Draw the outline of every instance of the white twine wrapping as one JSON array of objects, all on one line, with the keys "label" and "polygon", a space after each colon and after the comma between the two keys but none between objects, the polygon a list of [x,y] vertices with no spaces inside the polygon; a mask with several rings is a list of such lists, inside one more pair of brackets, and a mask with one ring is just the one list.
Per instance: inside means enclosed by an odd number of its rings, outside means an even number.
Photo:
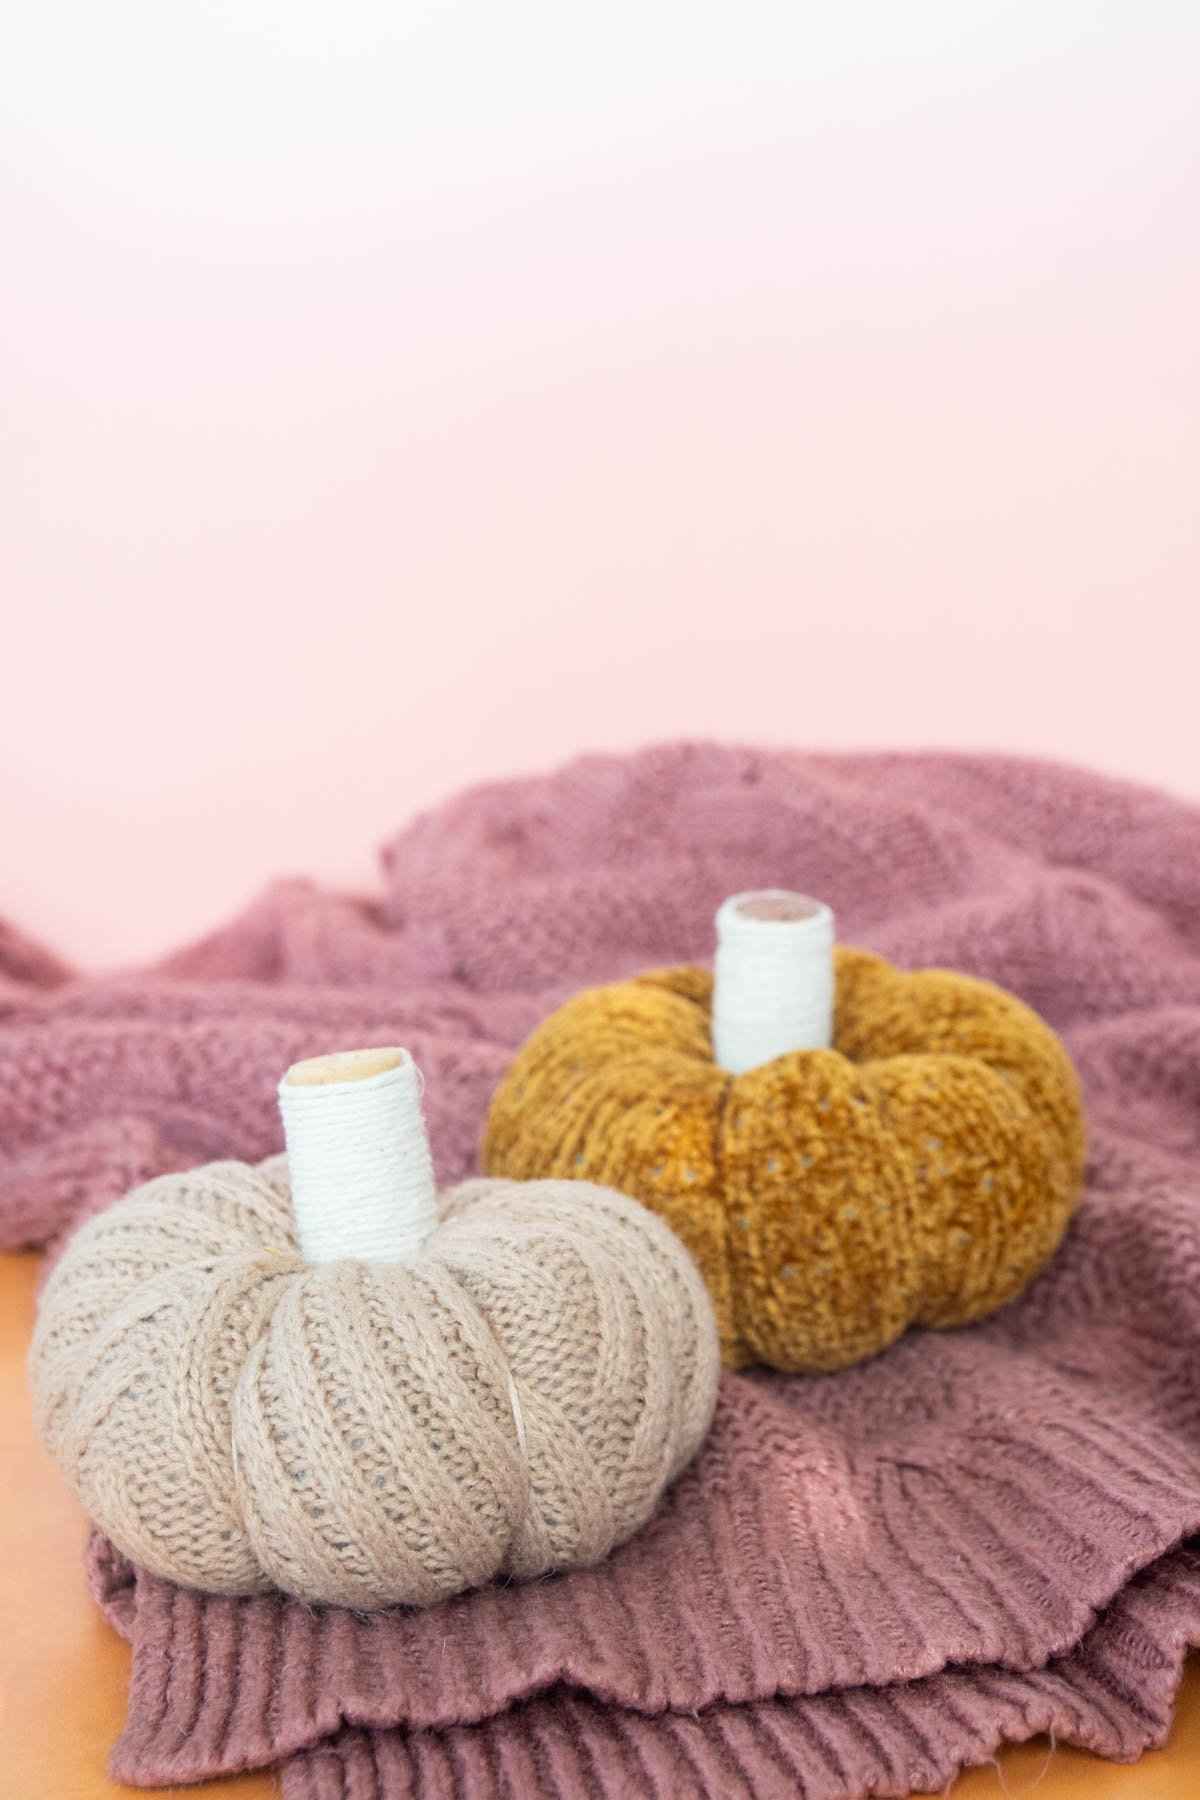
[{"label": "white twine wrapping", "polygon": [[302,1255],[310,1264],[356,1259],[368,1261],[406,1262],[414,1257],[437,1223],[437,1202],[430,1148],[420,1103],[421,1085],[417,1068],[408,1052],[400,1049],[398,1065],[368,1077],[309,1085],[292,1084],[285,1075],[278,1091],[286,1138],[292,1201]]},{"label": "white twine wrapping", "polygon": [[715,958],[712,1030],[715,1062],[736,1075],[792,1051],[832,1046],[834,986],[833,964],[834,918],[828,905],[781,890],[765,890],[728,897],[716,913],[717,947]]}]

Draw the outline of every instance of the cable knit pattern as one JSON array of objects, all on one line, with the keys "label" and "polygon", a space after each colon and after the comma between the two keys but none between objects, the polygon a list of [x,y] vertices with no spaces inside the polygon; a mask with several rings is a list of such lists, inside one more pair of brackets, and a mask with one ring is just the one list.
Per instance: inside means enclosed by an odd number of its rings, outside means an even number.
[{"label": "cable knit pattern", "polygon": [[872,1362],[831,1375],[726,1374],[711,1435],[648,1525],[598,1567],[527,1585],[493,1586],[420,1613],[314,1611],[276,1598],[209,1599],[132,1568],[99,1540],[89,1557],[95,1593],[134,1645],[129,1721],[112,1763],[123,1780],[164,1784],[282,1760],[287,1800],[460,1800],[643,1793],[846,1800],[940,1788],[956,1766],[1040,1729],[1122,1758],[1162,1739],[1185,1646],[1200,1635],[1200,1581],[1189,1539],[1200,1525],[1200,812],[1167,797],[1050,765],[976,756],[805,756],[686,745],[584,760],[549,778],[497,784],[439,807],[388,847],[386,899],[368,907],[292,885],[273,890],[246,917],[142,977],[5,990],[0,1056],[0,1221],[11,1242],[54,1233],[74,1208],[103,1205],[129,1174],[226,1155],[257,1159],[281,1147],[273,1087],[281,1066],[337,1044],[407,1042],[425,1072],[434,1161],[444,1182],[468,1173],[490,1093],[520,1040],[573,989],[708,954],[714,909],[726,893],[773,885],[820,893],[836,908],[841,934],[905,967],[948,965],[1009,987],[1062,1034],[1083,1081],[1092,1132],[1085,1196],[1058,1255],[1017,1301],[982,1322],[941,1333],[909,1333]]},{"label": "cable knit pattern", "polygon": [[29,1363],[38,1431],[91,1517],[148,1570],[218,1594],[250,1594],[276,1587],[307,1602],[363,1608],[431,1604],[502,1574],[523,1579],[595,1563],[640,1526],[698,1445],[711,1417],[719,1368],[714,1320],[698,1271],[674,1234],[634,1201],[587,1183],[472,1181],[441,1196],[441,1219],[411,1263],[300,1260],[284,1156],[253,1167],[230,1161],[151,1181],[82,1226],[57,1262],[42,1293]]}]

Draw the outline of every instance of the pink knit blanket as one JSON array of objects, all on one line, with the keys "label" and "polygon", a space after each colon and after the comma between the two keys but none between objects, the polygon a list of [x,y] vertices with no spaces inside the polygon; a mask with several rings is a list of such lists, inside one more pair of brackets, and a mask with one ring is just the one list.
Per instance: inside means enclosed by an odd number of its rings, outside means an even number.
[{"label": "pink knit blanket", "polygon": [[222,1156],[257,1158],[282,1146],[273,1088],[288,1061],[340,1046],[405,1041],[424,1070],[435,1160],[445,1182],[469,1171],[488,1097],[514,1044],[572,987],[671,960],[708,958],[714,908],[726,893],[763,884],[800,887],[833,903],[841,935],[908,965],[948,964],[1010,986],[1065,1035],[1088,1091],[1092,1151],[1086,1199],[1060,1255],[1019,1302],[975,1328],[910,1335],[868,1366],[810,1380],[761,1371],[726,1377],[711,1439],[648,1527],[595,1571],[493,1589],[420,1613],[315,1612],[281,1599],[210,1600],[137,1572],[98,1538],[88,1552],[92,1590],[134,1647],[128,1721],[111,1763],[118,1779],[151,1786],[281,1762],[286,1800],[673,1795],[838,1800],[931,1790],[1005,1740],[1045,1731],[1120,1759],[1133,1757],[1165,1735],[1185,1648],[1200,1635],[1200,1400],[1200,811],[1161,795],[1045,764],[965,755],[811,756],[680,745],[475,790],[420,819],[385,850],[386,897],[372,904],[281,885],[229,927],[144,974],[81,982],[15,933],[0,934],[0,1240],[47,1242],[74,1218],[160,1170]]}]

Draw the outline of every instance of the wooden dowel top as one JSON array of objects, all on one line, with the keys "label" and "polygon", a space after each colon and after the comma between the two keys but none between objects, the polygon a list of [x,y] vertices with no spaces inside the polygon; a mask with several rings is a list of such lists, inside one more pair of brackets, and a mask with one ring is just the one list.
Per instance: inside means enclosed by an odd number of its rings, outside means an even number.
[{"label": "wooden dowel top", "polygon": [[366,1079],[403,1065],[406,1053],[395,1046],[335,1052],[299,1061],[290,1066],[284,1079],[289,1086],[317,1086]]}]

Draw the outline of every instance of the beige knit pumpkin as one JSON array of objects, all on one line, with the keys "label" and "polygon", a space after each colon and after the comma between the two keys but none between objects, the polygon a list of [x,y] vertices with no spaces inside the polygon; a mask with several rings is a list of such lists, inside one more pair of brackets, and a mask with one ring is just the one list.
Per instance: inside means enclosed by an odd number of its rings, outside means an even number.
[{"label": "beige knit pumpkin", "polygon": [[719,1359],[711,1307],[693,1262],[667,1228],[633,1201],[586,1183],[470,1182],[441,1197],[441,1222],[411,1263],[301,1262],[290,1207],[286,1157],[251,1167],[230,1161],[153,1180],[83,1226],[60,1257],[42,1299],[29,1363],[39,1432],[89,1513],[127,1556],[163,1577],[228,1595],[280,1588],[307,1601],[368,1609],[395,1603],[429,1604],[500,1574],[521,1577],[592,1564],[638,1529],[702,1440],[714,1403]]}]

